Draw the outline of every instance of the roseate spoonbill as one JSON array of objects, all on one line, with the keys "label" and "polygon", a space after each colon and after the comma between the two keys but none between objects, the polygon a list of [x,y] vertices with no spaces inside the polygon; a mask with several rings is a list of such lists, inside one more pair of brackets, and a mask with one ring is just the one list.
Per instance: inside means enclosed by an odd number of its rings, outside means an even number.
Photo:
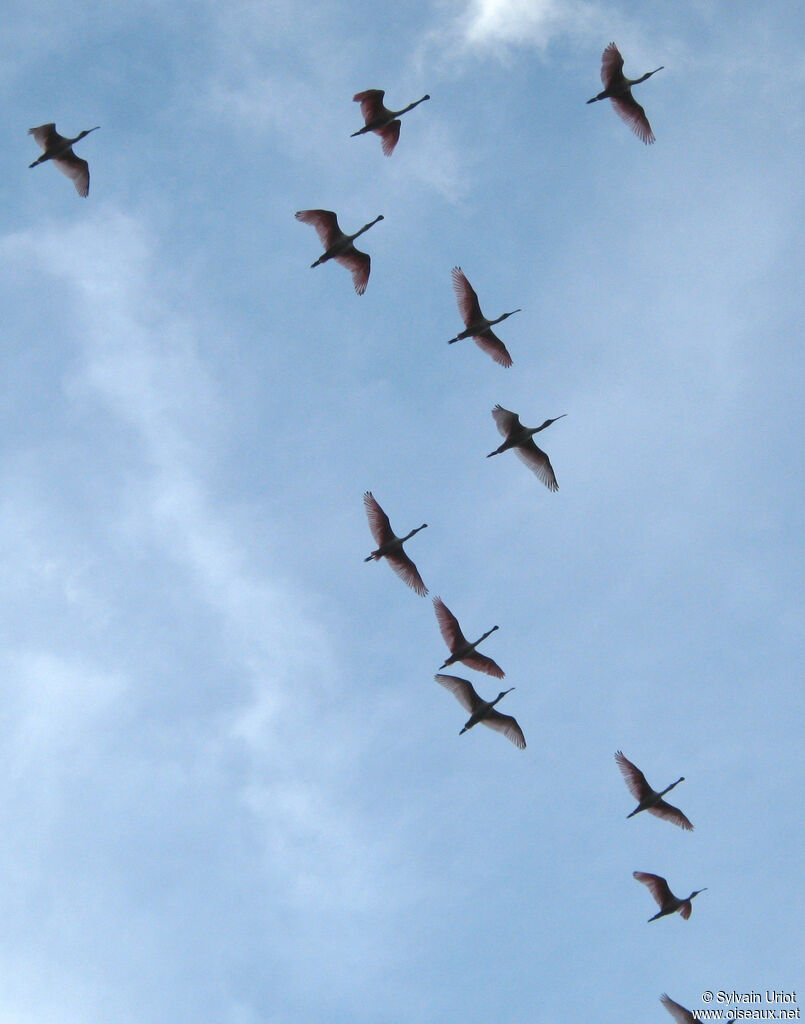
[{"label": "roseate spoonbill", "polygon": [[477,295],[460,267],[454,267],[451,274],[460,314],[467,328],[447,343],[451,344],[469,337],[473,338],[478,346],[499,364],[507,368],[512,365],[512,360],[504,344],[491,330],[491,326],[522,310],[519,309],[506,313],[493,320],[486,319],[481,311]]},{"label": "roseate spoonbill", "polygon": [[622,70],[624,61],[615,43],[611,42],[605,49],[602,56],[601,78],[605,89],[587,102],[589,104],[609,97],[617,114],[645,144],[653,143],[655,138],[643,108],[632,96],[631,87],[644,81],[663,68],[662,66],[634,80],[625,77]]},{"label": "roseate spoonbill", "polygon": [[[673,1000],[666,994],[662,994],[660,1000],[663,1005],[679,1024],[700,1024],[690,1011]],[[735,1019],[731,1018],[724,1024],[735,1024]]]},{"label": "roseate spoonbill", "polygon": [[678,912],[686,920],[690,917],[692,910],[691,902],[694,897],[707,889],[693,891],[687,898],[681,899],[675,896],[671,891],[665,879],[660,876],[649,873],[634,871],[633,878],[646,885],[660,908],[659,912],[649,919],[650,923],[658,918]]},{"label": "roseate spoonbill", "polygon": [[517,449],[517,455],[551,491],[558,491],[558,486],[548,455],[533,442],[533,436],[567,414],[545,421],[541,426],[533,428],[525,427],[521,422],[518,415],[503,408],[499,404],[491,411],[500,433],[505,439],[503,444],[486,456],[491,457],[513,448]]},{"label": "roseate spoonbill", "polygon": [[391,111],[383,105],[384,90],[371,89],[355,94],[352,101],[360,103],[365,125],[350,136],[354,137],[369,132],[373,132],[381,137],[383,154],[390,156],[398,142],[400,130],[400,122],[397,118],[431,97],[427,95],[398,111]]},{"label": "roseate spoonbill", "polygon": [[427,523],[412,530],[404,537],[397,537],[391,528],[389,519],[370,491],[364,493],[363,500],[371,531],[378,548],[363,560],[365,561],[378,560],[385,557],[388,563],[398,576],[420,596],[427,595],[427,590],[414,563],[403,549],[403,543],[422,529],[427,528]]},{"label": "roseate spoonbill", "polygon": [[503,678],[505,674],[492,659],[476,652],[477,645],[499,628],[496,624],[473,643],[468,642],[464,636],[457,620],[438,596],[433,599],[435,612],[441,633],[451,652],[450,656],[443,664],[440,669],[459,661],[471,668],[485,673],[497,678]]},{"label": "roseate spoonbill", "polygon": [[651,814],[669,821],[686,830],[693,830],[693,826],[682,811],[666,802],[662,797],[685,778],[681,777],[661,792],[654,791],[649,785],[643,773],[618,750],[614,756],[617,764],[633,797],[639,801],[638,805],[626,818],[630,818],[643,810],[648,810]]},{"label": "roseate spoonbill", "polygon": [[90,175],[88,163],[74,154],[71,146],[101,126],[81,131],[76,138],[65,138],[56,132],[54,122],[30,129],[29,132],[44,151],[40,157],[28,166],[32,168],[45,161],[52,160],[57,168],[72,180],[79,195],[83,197],[88,197]]},{"label": "roseate spoonbill", "polygon": [[354,239],[384,218],[382,214],[363,226],[360,230],[351,235],[343,233],[338,224],[336,214],[331,211],[318,209],[300,211],[295,214],[296,218],[304,223],[313,225],[326,251],[311,265],[311,269],[331,259],[335,260],[351,272],[356,293],[360,296],[365,292],[370,273],[370,256],[355,248],[353,244]]},{"label": "roseate spoonbill", "polygon": [[526,743],[522,730],[514,718],[494,710],[494,706],[514,687],[502,692],[492,701],[485,701],[481,699],[470,682],[462,678],[444,674],[436,674],[434,679],[451,692],[465,709],[470,713],[470,717],[460,731],[459,736],[480,722],[490,728],[502,733],[519,749],[525,749]]}]

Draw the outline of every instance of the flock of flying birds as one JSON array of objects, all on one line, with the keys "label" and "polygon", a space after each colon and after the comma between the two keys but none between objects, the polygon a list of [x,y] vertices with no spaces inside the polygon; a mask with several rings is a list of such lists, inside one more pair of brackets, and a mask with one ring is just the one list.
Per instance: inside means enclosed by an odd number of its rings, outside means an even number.
[{"label": "flock of flying birds", "polygon": [[[523,731],[515,718],[497,711],[496,706],[514,687],[502,691],[492,700],[483,700],[469,680],[440,671],[458,662],[500,680],[505,673],[493,659],[479,652],[477,647],[499,627],[495,624],[472,643],[466,638],[455,616],[438,595],[432,600],[439,629],[450,652],[434,679],[452,694],[469,715],[460,735],[480,723],[502,734],[519,749],[527,747]],[[385,559],[397,575],[421,597],[429,593],[416,566],[404,548],[405,542],[427,527],[426,522],[400,537],[393,531],[389,518],[370,490],[363,497],[368,523],[377,547],[364,561]],[[312,266],[333,259],[351,271],[356,292],[363,295],[369,279],[370,256],[356,249],[353,241],[382,218],[382,214],[353,235],[343,234],[332,211],[308,210],[295,214],[300,221],[314,225],[326,250]],[[491,328],[520,310],[512,310],[491,321],[482,314],[478,297],[460,266],[452,270],[453,287],[465,329],[447,342],[451,344],[472,337],[479,347],[501,366],[510,368],[513,360],[504,344]],[[613,42],[603,52],[601,76],[605,89],[587,102],[610,98],[617,113],[646,145],[656,141],[643,108],[633,98],[630,87],[656,73],[660,67],[636,80],[627,79],[622,73],[623,59]],[[539,427],[525,427],[516,414],[498,405],[491,412],[504,442],[487,457],[513,449],[550,491],[559,489],[548,455],[534,443],[534,436],[563,416],[546,420]],[[619,750],[614,757],[629,790],[638,803],[628,818],[644,810],[691,832],[694,827],[682,811],[665,800],[664,795],[684,780],[680,778],[659,792],[652,789],[641,770]],[[353,135],[374,132],[381,137],[383,153],[390,157],[399,139],[400,125],[399,116],[428,99],[428,95],[397,112],[384,107],[382,90],[370,90],[356,94],[353,100],[360,103],[366,125]],[[659,908],[649,922],[678,912],[685,921],[691,916],[693,899],[704,889],[694,891],[684,898],[676,897],[663,876],[635,870],[632,876],[647,887]],[[679,1024],[694,1024],[693,1013],[663,993],[660,1001]]]},{"label": "flock of flying birds", "polygon": [[[478,645],[499,628],[496,624],[472,643],[465,638],[458,621],[439,596],[432,600],[438,625],[450,653],[435,676],[436,681],[452,693],[469,715],[460,735],[480,723],[506,736],[519,750],[526,747],[523,731],[515,718],[497,711],[495,706],[512,688],[502,691],[492,700],[482,700],[469,680],[440,672],[457,662],[501,680],[505,673],[493,659],[478,652]],[[314,227],[325,250],[311,267],[333,260],[350,271],[356,293],[362,296],[368,284],[371,263],[369,255],[355,248],[354,240],[384,218],[380,215],[349,236],[340,229],[335,212],[319,209],[298,211],[295,218]],[[634,98],[630,89],[663,68],[658,68],[632,80],[623,75],[623,58],[613,41],[603,51],[601,77],[604,89],[587,102],[610,99],[616,112],[644,144],[654,143],[655,138],[643,107]],[[490,320],[482,314],[478,297],[460,266],[452,269],[452,283],[465,329],[448,341],[449,345],[469,337],[500,366],[507,368],[513,364],[509,351],[491,328],[521,310],[517,309]],[[388,516],[369,490],[362,497],[371,532],[377,546],[364,561],[385,559],[398,576],[421,597],[428,593],[417,568],[404,549],[404,543],[428,525],[423,524],[401,537],[393,533]],[[551,492],[559,489],[548,455],[534,443],[534,436],[563,416],[546,420],[539,427],[525,427],[515,413],[496,405],[491,413],[504,442],[486,457],[513,450]],[[74,154],[72,146],[98,127],[80,132],[74,139],[60,136],[52,122],[29,130],[44,152],[29,167],[50,161],[73,182],[79,196],[88,197],[90,176],[87,162]],[[694,827],[683,812],[666,801],[663,796],[685,779],[681,777],[660,792],[653,790],[640,769],[617,750],[614,758],[627,786],[638,805],[627,818],[645,810],[690,832]],[[401,116],[431,97],[427,95],[396,112],[383,104],[384,90],[370,89],[354,95],[366,123],[352,137],[371,132],[380,136],[383,154],[391,156],[399,140]],[[692,891],[685,899],[674,895],[664,877],[636,870],[632,876],[647,887],[660,909],[649,921],[678,912],[685,921],[691,916],[693,899],[705,889]],[[690,1011],[663,994],[660,1001],[679,1024],[694,1024],[695,1018]]]}]

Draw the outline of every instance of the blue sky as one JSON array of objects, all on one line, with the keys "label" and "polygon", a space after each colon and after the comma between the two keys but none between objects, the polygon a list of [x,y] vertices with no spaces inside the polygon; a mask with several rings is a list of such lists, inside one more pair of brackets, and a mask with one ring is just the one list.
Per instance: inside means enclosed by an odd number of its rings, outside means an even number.
[{"label": "blue sky", "polygon": [[[803,13],[794,6],[484,0],[378,7],[364,2],[103,5],[12,2],[0,42],[7,128],[2,141],[0,476],[0,706],[3,920],[0,942],[0,1024],[197,1024],[530,1022],[666,1018],[659,993],[697,1009],[703,990],[797,989],[802,950],[802,301]],[[409,548],[432,595],[440,594],[472,639],[498,623],[484,650],[506,670],[504,710],[518,717],[529,745],[522,753],[485,728],[457,736],[466,714],[432,678],[446,654],[429,598],[418,598],[384,566],[362,562],[373,546],[360,497],[370,488],[400,533],[427,521]],[[334,263],[309,270],[321,247],[295,210],[333,208],[348,232],[384,213],[361,243],[374,262],[364,297]],[[594,105],[602,49],[615,39],[631,76],[665,65],[639,92],[658,141],[645,148],[604,103]],[[523,307],[499,328],[515,363],[504,371],[470,343],[444,344],[461,328],[449,275],[462,265],[489,316]],[[553,495],[512,455],[484,459],[501,442],[490,413],[497,402],[532,424],[567,413],[541,436],[561,487]],[[672,797],[696,825],[691,835],[633,810],[612,755],[620,747],[659,788],[685,775]],[[27,169],[38,152],[26,129],[52,120],[64,135],[100,125],[76,150],[91,163],[88,200],[50,165]],[[349,137],[362,123],[353,93],[377,86],[393,108],[432,95],[404,119],[398,149],[386,159],[375,136]],[[645,924],[656,908],[632,870],[661,873],[679,895],[707,885],[691,916]],[[498,681],[464,670],[484,696],[497,693]]]}]

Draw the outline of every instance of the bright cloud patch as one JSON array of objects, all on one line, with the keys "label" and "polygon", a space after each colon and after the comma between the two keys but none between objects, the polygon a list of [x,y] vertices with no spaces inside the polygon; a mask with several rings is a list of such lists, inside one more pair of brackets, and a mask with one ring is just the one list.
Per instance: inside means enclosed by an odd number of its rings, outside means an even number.
[{"label": "bright cloud patch", "polygon": [[582,32],[593,28],[598,19],[596,7],[584,2],[559,2],[555,0],[472,0],[461,19],[461,30],[467,44],[471,46],[482,46],[488,44],[530,44],[544,47],[557,35]]}]

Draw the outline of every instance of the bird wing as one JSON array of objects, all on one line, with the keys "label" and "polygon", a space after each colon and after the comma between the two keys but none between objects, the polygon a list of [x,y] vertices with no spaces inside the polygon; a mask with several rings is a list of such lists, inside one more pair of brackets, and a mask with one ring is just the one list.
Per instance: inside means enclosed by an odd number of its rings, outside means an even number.
[{"label": "bird wing", "polygon": [[387,157],[391,155],[399,139],[401,123],[399,119],[394,119],[386,125],[380,128],[374,129],[374,132],[380,136],[382,141],[382,151]]},{"label": "bird wing", "polygon": [[55,145],[65,142],[66,140],[55,131],[55,123],[50,123],[30,129],[28,133],[32,135],[37,143],[45,151]]},{"label": "bird wing", "polygon": [[514,430],[521,429],[522,425],[518,415],[510,411],[505,409],[498,404],[492,411],[492,415],[495,421],[500,434],[506,439]]},{"label": "bird wing", "polygon": [[657,903],[661,907],[674,898],[665,879],[654,874],[636,871],[633,871],[633,877],[640,882],[646,885]]},{"label": "bird wing", "polygon": [[461,705],[471,715],[483,702],[469,681],[455,676],[441,673],[434,676],[435,680],[453,694]]},{"label": "bird wing", "polygon": [[483,318],[477,295],[460,267],[454,267],[451,273],[454,291],[456,296],[459,312],[467,328],[475,321]]},{"label": "bird wing", "polygon": [[365,291],[369,280],[371,259],[368,254],[352,247],[346,251],[335,256],[335,261],[346,268],[351,272],[356,293],[361,296]]},{"label": "bird wing", "polygon": [[695,1024],[695,1019],[691,1012],[673,1000],[666,994],[662,994],[660,1000],[665,1008],[674,1018],[680,1024]]},{"label": "bird wing", "polygon": [[631,129],[640,140],[646,144],[651,144],[656,141],[643,107],[635,100],[630,91],[626,93],[617,97],[610,97],[611,102],[617,114]]},{"label": "bird wing", "polygon": [[427,589],[414,563],[404,550],[400,549],[385,556],[387,561],[396,574],[419,595],[424,597],[427,593]]},{"label": "bird wing", "polygon": [[554,492],[558,490],[558,484],[554,472],[547,454],[534,443],[533,438],[529,439],[516,447],[516,452],[519,458],[532,470],[548,489]]},{"label": "bird wing", "polygon": [[601,78],[602,82],[607,89],[611,87],[618,79],[624,77],[622,72],[624,61],[615,43],[611,42],[604,50],[602,56]]},{"label": "bird wing", "polygon": [[322,245],[327,250],[337,241],[341,234],[336,215],[333,211],[317,209],[299,211],[295,214],[296,218],[302,222],[314,226]]},{"label": "bird wing", "polygon": [[391,528],[389,519],[371,492],[367,491],[363,496],[363,500],[371,532],[375,541],[379,547],[396,537]]},{"label": "bird wing", "polygon": [[647,809],[650,813],[665,820],[670,821],[683,829],[692,831],[694,827],[684,813],[676,807],[668,803],[664,800],[660,800],[657,804]]},{"label": "bird wing", "polygon": [[688,900],[682,903],[679,909],[680,916],[685,920],[687,920],[690,918],[692,911],[692,902]]},{"label": "bird wing", "polygon": [[492,729],[501,733],[515,745],[519,749],[525,749],[526,743],[522,730],[514,717],[500,713],[494,708],[480,721],[485,725]]},{"label": "bird wing", "polygon": [[473,336],[476,343],[482,350],[492,357],[494,361],[508,369],[512,364],[512,360],[508,351],[503,343],[494,333],[491,329],[488,329],[481,334]]},{"label": "bird wing", "polygon": [[83,197],[88,197],[90,176],[88,162],[75,155],[71,148],[52,161],[59,170],[72,180],[79,195]]},{"label": "bird wing", "polygon": [[457,620],[438,595],[433,600],[435,613],[441,634],[451,653],[463,644],[467,643]]},{"label": "bird wing", "polygon": [[642,800],[644,796],[652,792],[647,782],[643,773],[630,761],[625,756],[621,751],[617,751],[614,756],[617,764],[625,780],[627,787],[634,798],[638,800]]},{"label": "bird wing", "polygon": [[355,94],[353,98],[353,102],[359,102],[361,107],[361,112],[367,125],[374,120],[389,112],[385,107],[382,101],[385,94],[384,90],[371,89]]},{"label": "bird wing", "polygon": [[505,675],[504,671],[500,668],[494,660],[474,650],[472,653],[460,659],[463,664],[478,671],[483,672],[498,679],[502,679]]}]

